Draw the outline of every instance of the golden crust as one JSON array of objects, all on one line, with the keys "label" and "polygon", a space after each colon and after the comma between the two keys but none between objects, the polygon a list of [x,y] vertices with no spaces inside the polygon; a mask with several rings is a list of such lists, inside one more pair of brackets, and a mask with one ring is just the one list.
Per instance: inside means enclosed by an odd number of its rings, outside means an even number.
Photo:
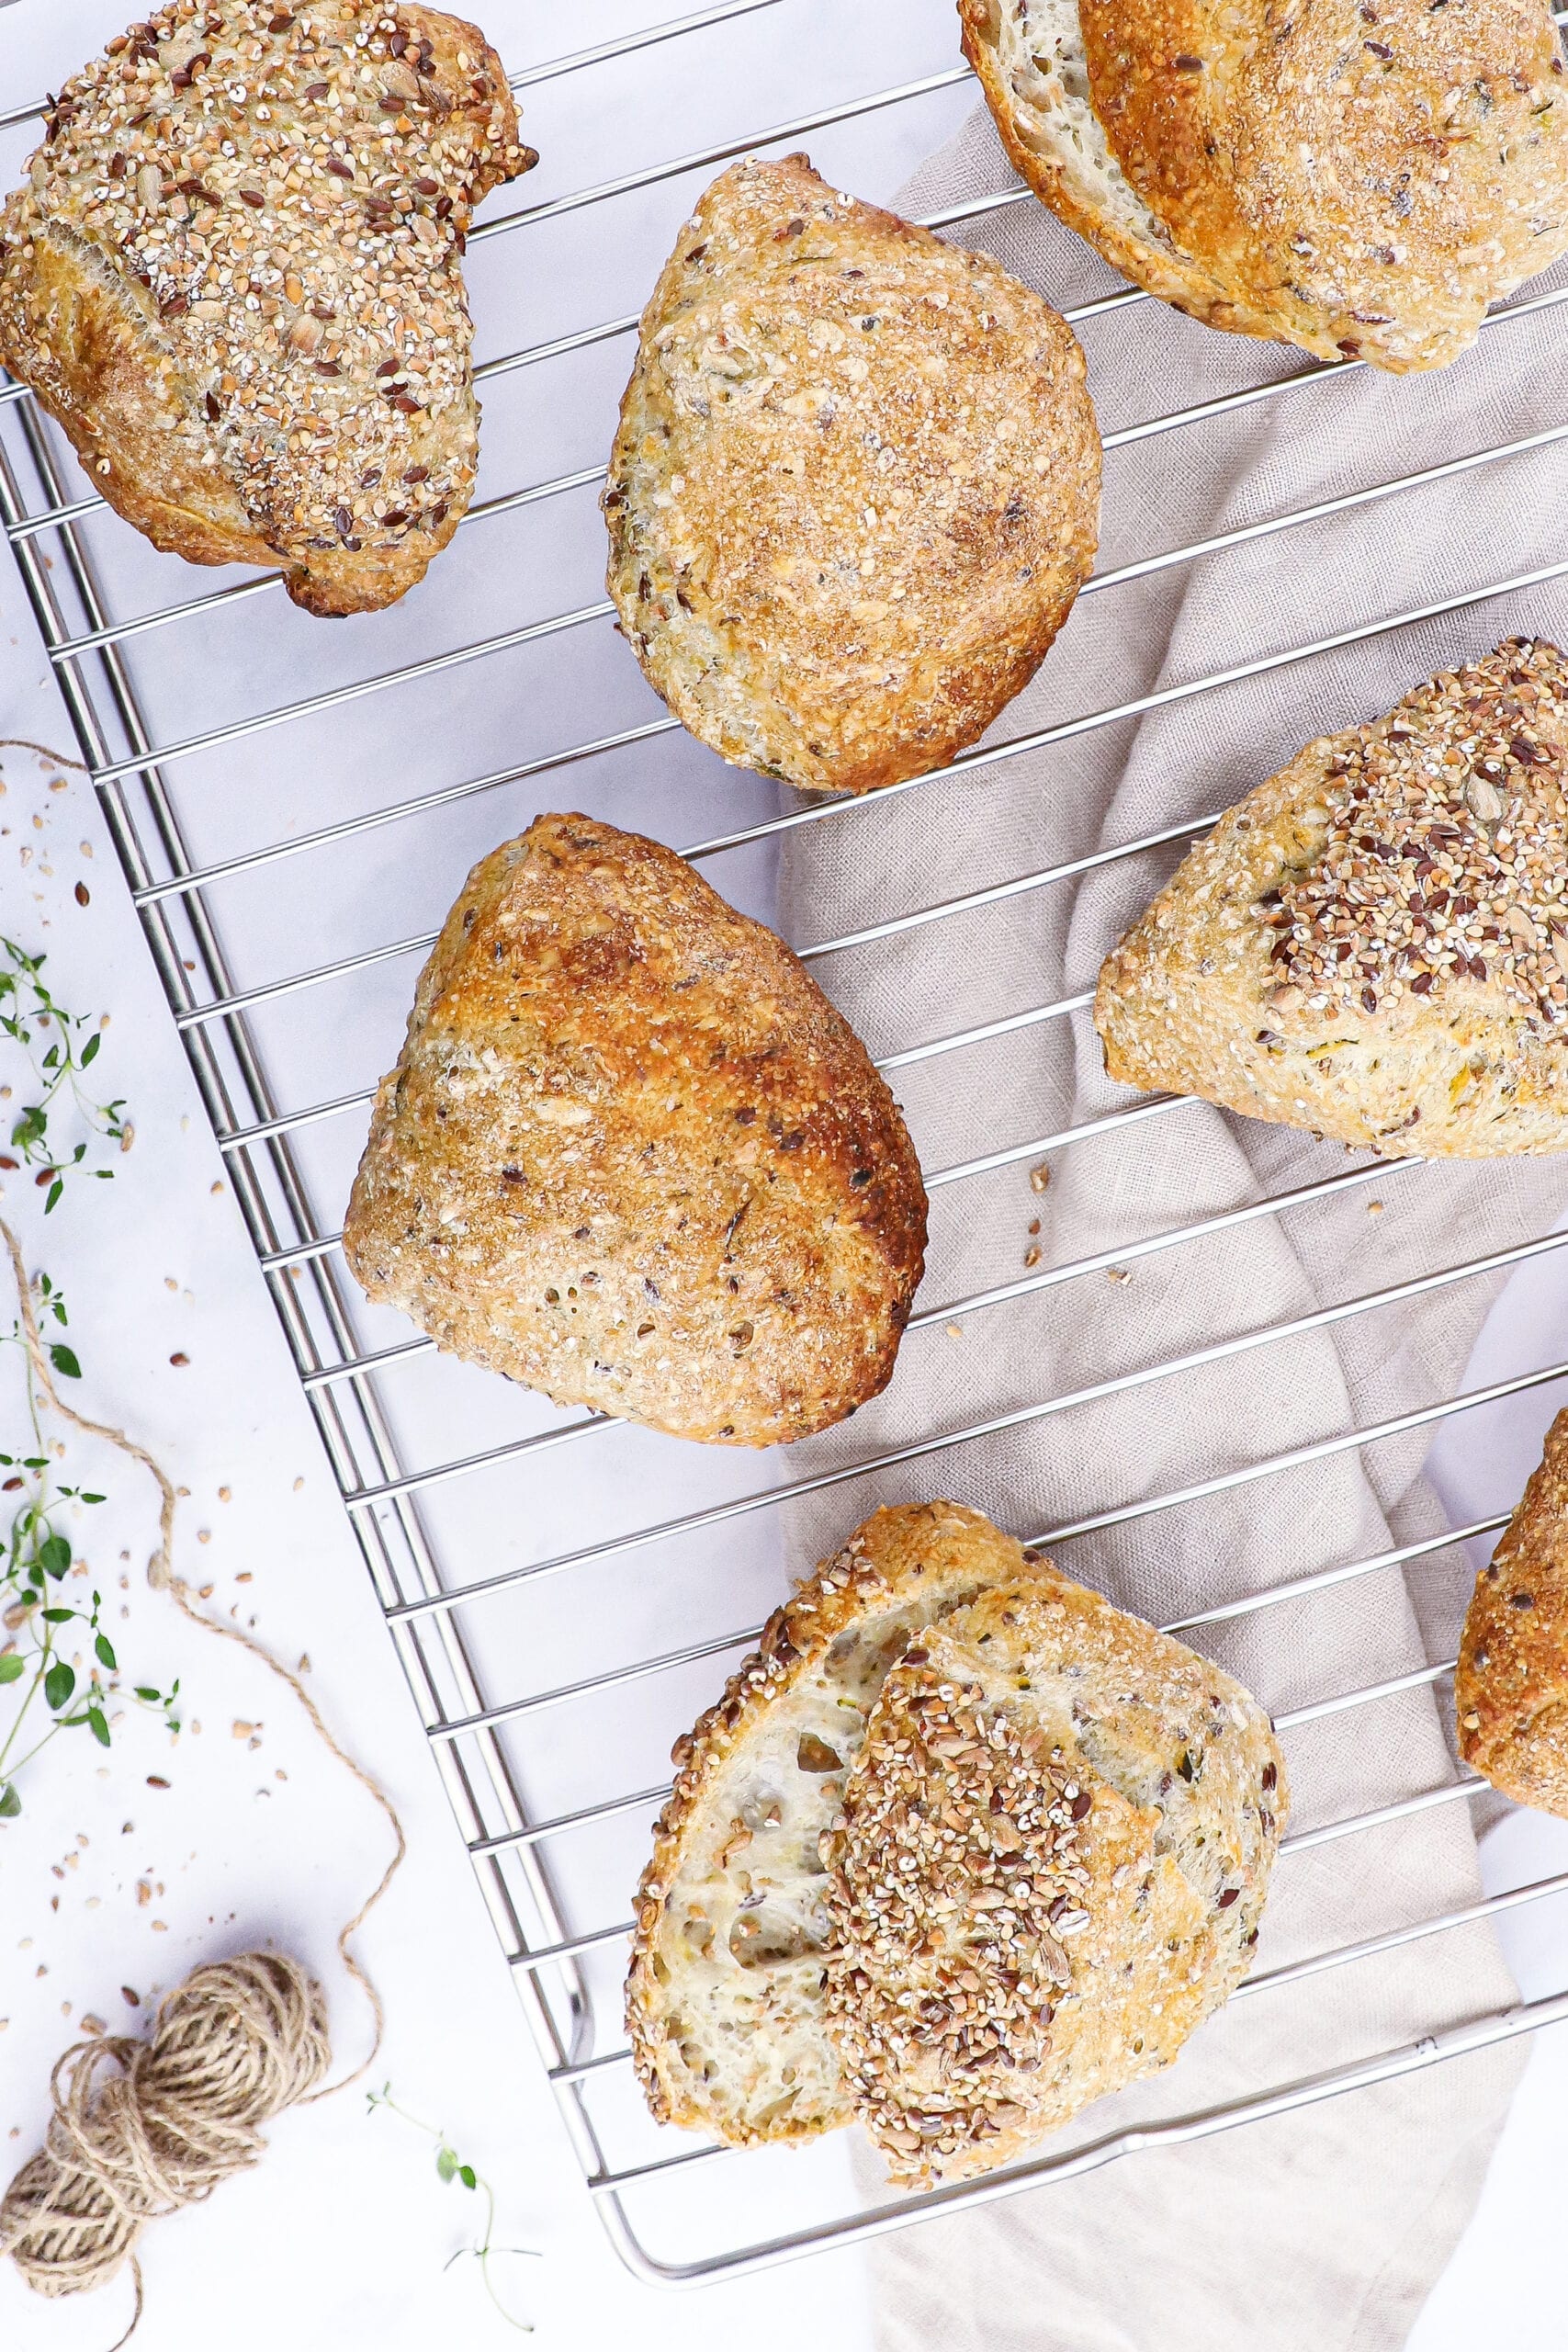
[{"label": "golden crust", "polygon": [[[948,1501],[879,1509],[770,1617],[756,1649],[729,1678],[722,1696],[675,1745],[676,1782],[655,1826],[653,1850],[638,1887],[632,1958],[626,1984],[626,2019],[637,2075],[657,2120],[718,2132],[734,2144],[806,2138],[854,2120],[855,2106],[841,2084],[805,2117],[794,2109],[759,2122],[717,2106],[707,2085],[682,2052],[678,2018],[679,1962],[671,1945],[670,1896],[715,1807],[755,1747],[769,1718],[829,1664],[829,1652],[847,1635],[886,1619],[892,1632],[886,1664],[904,1647],[912,1623],[925,1624],[974,1599],[987,1585],[1011,1583],[1030,1571],[1026,1555],[976,1510]],[[823,1778],[824,1826],[836,1808],[842,1771]]]},{"label": "golden crust", "polygon": [[1043,1563],[1027,1582],[993,1589],[938,1623],[887,1674],[845,1787],[841,1822],[829,1841],[832,1926],[826,2017],[864,2120],[902,2183],[961,2180],[1011,2160],[1098,2098],[1170,2063],[1196,2027],[1227,1998],[1247,1969],[1289,1804],[1282,1756],[1265,1712],[1231,1676]]},{"label": "golden crust", "polygon": [[546,816],[475,866],[421,976],[400,1061],[380,1086],[344,1228],[347,1259],[369,1296],[402,1306],[441,1346],[568,1402],[589,1404],[689,1438],[757,1445],[795,1440],[839,1420],[886,1385],[922,1268],[926,1204],[918,1163],[896,1104],[856,1037],[786,946],[763,926],[734,911],[671,850],[577,815]]},{"label": "golden crust", "polygon": [[1100,451],[1079,346],[1059,315],[991,261],[832,190],[798,157],[739,164],[712,185],[683,231],[646,311],[603,500],[612,541],[607,582],[626,634],[650,681],[686,727],[728,759],[811,789],[863,792],[942,765],[979,735],[1042,662],[1093,561]]},{"label": "golden crust", "polygon": [[1428,0],[1382,0],[1372,18],[1353,0],[1283,12],[1263,0],[1221,8],[1204,0],[1078,0],[1076,13],[1089,104],[1107,137],[1115,169],[1094,188],[1066,153],[1060,119],[1069,103],[1049,54],[1031,55],[1020,0],[959,0],[970,49],[1014,162],[1041,195],[1134,279],[1212,323],[1288,341],[1328,359],[1355,355],[1393,372],[1446,366],[1473,339],[1486,307],[1568,250],[1568,96],[1556,29],[1535,0],[1476,0],[1433,13]]},{"label": "golden crust", "polygon": [[1007,55],[1015,17],[1003,14],[1017,0],[957,0],[964,51],[976,73],[1007,154],[1021,176],[1058,217],[1089,243],[1111,267],[1172,307],[1216,329],[1272,340],[1278,331],[1272,319],[1220,285],[1213,274],[1190,255],[1176,249],[1156,216],[1140,203],[1110,204],[1100,175],[1060,119],[1065,86],[1048,57],[1038,67],[1025,48],[1014,66]]},{"label": "golden crust", "polygon": [[1125,172],[1183,249],[1207,257],[1221,278],[1273,317],[1277,334],[1323,356],[1359,356],[1393,371],[1446,366],[1473,339],[1487,305],[1551,263],[1568,243],[1568,95],[1553,88],[1563,72],[1556,29],[1536,0],[1479,0],[1434,11],[1428,0],[1381,0],[1371,20],[1355,1],[1281,12],[1261,0],[1220,8],[1204,0],[1079,0],[1094,102]]},{"label": "golden crust", "polygon": [[292,8],[263,0],[175,0],[93,61],[62,90],[24,186],[0,214],[0,357],[60,422],[102,496],[157,547],[199,563],[282,563],[289,596],[321,616],[376,609],[404,594],[458,526],[476,475],[478,413],[459,257],[472,208],[528,164],[502,63],[471,24],[401,0],[313,0]]},{"label": "golden crust", "polygon": [[1486,1158],[1568,1148],[1568,662],[1544,640],[1511,640],[1483,661],[1424,683],[1385,718],[1313,744],[1224,817],[1102,965],[1094,1012],[1111,1077],[1127,1084],[1194,1094],[1250,1116],[1296,1125],[1388,1156]]},{"label": "golden crust", "polygon": [[1531,1476],[1490,1566],[1479,1575],[1465,1622],[1454,1683],[1460,1754],[1504,1795],[1568,1818],[1568,1412],[1567,1408],[1551,1424],[1541,1462]]}]

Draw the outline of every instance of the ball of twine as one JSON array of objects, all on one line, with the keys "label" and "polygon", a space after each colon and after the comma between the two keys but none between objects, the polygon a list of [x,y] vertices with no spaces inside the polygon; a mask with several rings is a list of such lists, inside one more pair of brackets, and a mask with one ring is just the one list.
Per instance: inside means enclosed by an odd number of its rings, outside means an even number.
[{"label": "ball of twine", "polygon": [[295,1961],[281,1953],[252,1952],[200,1966],[162,2000],[149,2038],[111,2037],[78,2042],[59,2060],[51,2080],[54,2107],[44,2146],[17,2173],[0,2206],[0,2243],[34,2290],[56,2298],[107,2283],[126,2261],[146,2222],[207,2199],[220,2183],[254,2165],[265,2147],[261,2126],[315,2089],[332,2064],[322,1990]]}]

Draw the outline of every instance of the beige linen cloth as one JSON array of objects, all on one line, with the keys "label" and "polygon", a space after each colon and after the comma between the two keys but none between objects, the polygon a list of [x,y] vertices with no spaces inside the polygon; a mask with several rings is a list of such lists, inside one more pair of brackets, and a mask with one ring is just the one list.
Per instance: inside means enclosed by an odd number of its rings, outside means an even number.
[{"label": "beige linen cloth", "polygon": [[[1398,2346],[1469,2217],[1522,2059],[1508,2046],[1185,2147],[1156,2151],[889,2237],[873,2251],[882,2352],[1145,2352],[1156,2341],[1259,2352]],[[787,935],[806,944],[1219,810],[1315,736],[1382,711],[1427,672],[1481,654],[1506,634],[1568,632],[1568,591],[1553,582],[1393,631],[786,835],[781,892]],[[1547,1233],[1568,1198],[1568,1165],[1392,1166],[1321,1201],[1015,1300],[946,1316],[908,1336],[891,1390],[851,1425],[791,1453],[795,1476],[852,1463]],[[1454,1393],[1501,1274],[1473,1279],[836,1486],[787,1506],[790,1557],[802,1565],[831,1548],[875,1502],[954,1495],[1032,1537],[1375,1423]],[[1086,596],[1033,685],[994,730],[1000,741],[1562,560],[1565,450],[1545,448]],[[1568,308],[1495,326],[1452,371],[1399,381],[1356,370],[1108,451],[1101,571],[1560,424]],[[1021,1164],[935,1189],[924,1309],[1021,1276],[1033,1216],[1046,1269],[1371,1164],[1309,1137],[1191,1104],[1051,1152],[1043,1198]],[[1437,1532],[1443,1522],[1419,1473],[1430,1430],[1422,1428],[1057,1544],[1060,1566],[1161,1623]],[[1239,1999],[1201,2032],[1172,2072],[1097,2108],[1056,2144],[1071,2148],[1136,2120],[1196,2111],[1508,2007],[1514,1991],[1489,1929],[1479,1925]],[[827,958],[817,971],[878,1055],[1091,988],[1100,959],[1180,854],[1172,847]],[[1280,1713],[1452,1657],[1470,1571],[1453,1548],[1196,1632],[1192,1637]],[[1478,1894],[1472,1805],[1460,1801],[1284,1857],[1257,1957],[1259,1974],[1466,1903]],[[1072,1125],[1133,1098],[1109,1084],[1085,1013],[905,1069],[897,1078],[928,1172]],[[1296,1831],[1335,1823],[1453,1780],[1444,1682],[1288,1730]],[[1104,433],[1303,369],[1303,356],[1218,334],[1143,301],[1081,327]],[[1032,200],[959,229],[1063,307],[1113,288],[1110,273]],[[927,214],[1014,180],[983,112],[920,171],[901,209]]]}]

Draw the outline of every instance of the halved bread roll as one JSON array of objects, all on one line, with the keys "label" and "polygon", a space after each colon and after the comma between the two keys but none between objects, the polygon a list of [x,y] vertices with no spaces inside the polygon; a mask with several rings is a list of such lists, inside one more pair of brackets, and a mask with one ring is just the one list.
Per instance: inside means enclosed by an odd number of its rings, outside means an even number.
[{"label": "halved bread roll", "polygon": [[1489,1566],[1479,1575],[1465,1622],[1454,1686],[1461,1755],[1503,1793],[1521,1803],[1568,1817],[1568,1412],[1567,1408],[1557,1416],[1547,1436],[1542,1461],[1532,1475]]},{"label": "halved bread roll", "polygon": [[800,156],[736,164],[707,189],[649,301],[603,499],[611,541],[608,582],[626,638],[650,682],[685,727],[728,759],[810,789],[863,792],[938,767],[976,739],[1036,671],[1090,570],[1097,537],[1100,451],[1080,346],[1055,311],[991,261],[835,190]]},{"label": "halved bread roll", "polygon": [[1215,327],[1292,342],[1327,359],[1351,355],[1394,372],[1447,365],[1473,339],[1486,307],[1568,250],[1568,92],[1555,25],[1536,0],[1379,0],[1375,10],[1350,0],[1283,9],[1253,0],[958,0],[964,43],[1013,164],[1046,203],[1136,284]]},{"label": "halved bread roll", "polygon": [[1287,1806],[1283,1765],[1266,1714],[1233,1679],[1178,1643],[1055,1573],[974,1510],[943,1503],[879,1510],[808,1583],[675,1755],[680,1770],[640,1891],[626,2009],[637,2074],[658,2118],[713,2131],[734,2143],[806,2137],[857,2119],[867,2123],[900,2180],[956,2177],[998,2165],[1107,2091],[1166,2064],[1246,1972]]},{"label": "halved bread roll", "polygon": [[474,867],[420,977],[400,1061],[379,1087],[344,1226],[344,1254],[369,1296],[401,1307],[443,1348],[546,1392],[697,1440],[759,1446],[794,1440],[839,1420],[886,1385],[922,1269],[927,1203],[917,1159],[896,1103],[860,1041],[777,935],[730,907],[673,851],[579,815],[547,816]]},{"label": "halved bread roll", "polygon": [[877,1510],[769,1622],[758,1650],[732,1676],[721,1699],[675,1747],[676,1787],[657,1825],[653,1855],[641,1882],[626,2008],[637,2073],[658,2119],[712,2131],[734,2143],[807,2137],[853,2120],[854,2107],[824,2024],[825,1956],[831,1934],[820,1841],[840,1812],[845,1778],[885,1675],[916,1634],[987,1589],[1030,1573],[1024,1553],[976,1510],[942,1501]]},{"label": "halved bread roll", "polygon": [[1291,1124],[1392,1157],[1487,1157],[1564,1149],[1568,1136],[1568,661],[1545,640],[1511,639],[1481,662],[1427,680],[1385,718],[1315,741],[1224,817],[1103,963],[1094,1011],[1110,1076],[1129,1084],[1193,1094],[1260,1119]]}]

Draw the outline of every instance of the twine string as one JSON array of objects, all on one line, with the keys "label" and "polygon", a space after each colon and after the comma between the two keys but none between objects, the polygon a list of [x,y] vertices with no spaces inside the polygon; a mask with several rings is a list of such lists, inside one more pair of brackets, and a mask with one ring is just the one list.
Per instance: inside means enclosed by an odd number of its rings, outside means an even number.
[{"label": "twine string", "polygon": [[337,1936],[339,1958],[366,1996],[375,2022],[371,2047],[360,2064],[333,2085],[322,2082],[332,2062],[322,1990],[297,1961],[265,1951],[201,1965],[163,1998],[148,2038],[109,2037],[79,2041],[62,2054],[51,2075],[52,2112],[43,2147],[21,2166],[0,2202],[0,2256],[8,2252],[29,2287],[51,2298],[105,2285],[129,2258],[135,2283],[135,2312],[113,2352],[129,2340],[142,2315],[142,2284],[134,2247],[145,2222],[206,2199],[220,2182],[255,2165],[265,2144],[261,2127],[278,2113],[345,2089],[367,2072],[378,2052],[386,2022],[379,1993],[349,1948],[351,1939],[383,1894],[406,1855],[406,1838],[396,1809],[382,1786],[340,1746],[300,1679],[249,1632],[206,1615],[172,1567],[175,1489],[156,1458],[121,1429],[88,1419],[59,1396],[40,1335],[20,1247],[3,1219],[0,1232],[15,1279],[23,1343],[42,1395],[63,1421],[118,1448],[146,1468],[160,1491],[159,1542],[148,1564],[148,1579],[201,1629],[241,1645],[288,1687],[325,1747],[383,1810],[393,1834],[394,1851],[376,1887]]}]

